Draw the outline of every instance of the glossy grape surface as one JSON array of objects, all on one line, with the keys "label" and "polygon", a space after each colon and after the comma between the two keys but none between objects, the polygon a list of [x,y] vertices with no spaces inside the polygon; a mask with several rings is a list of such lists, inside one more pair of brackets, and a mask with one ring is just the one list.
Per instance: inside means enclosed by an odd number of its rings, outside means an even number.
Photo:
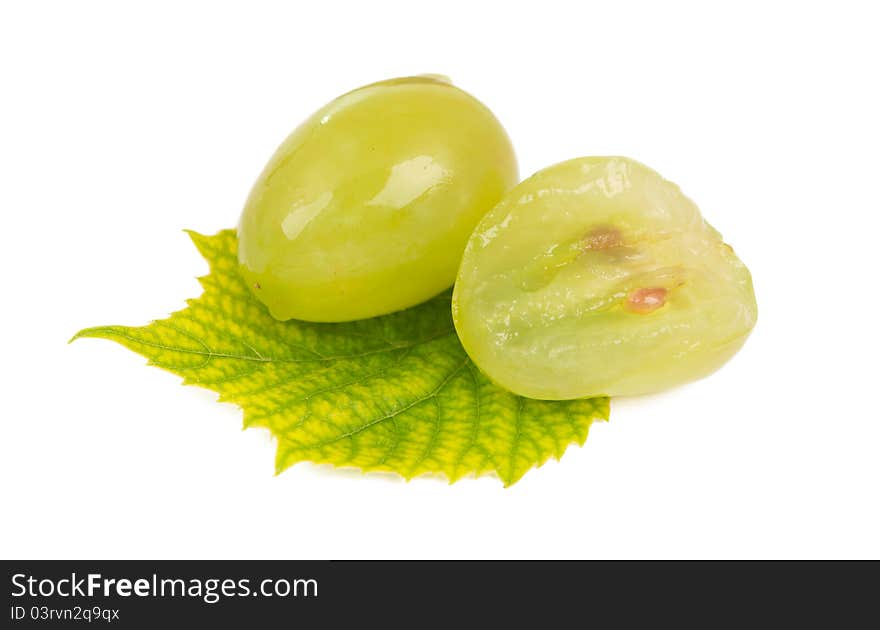
[{"label": "glossy grape surface", "polygon": [[519,179],[512,145],[500,123],[485,106],[441,77],[424,76],[395,79],[362,87],[337,98],[302,123],[277,150],[252,189],[238,226],[240,269],[249,286],[276,318],[331,322],[368,318],[408,307],[432,297],[453,283],[464,247],[475,225]]},{"label": "glossy grape surface", "polygon": [[457,330],[467,353],[490,378],[517,394],[538,399],[568,399],[603,395],[620,396],[654,392],[709,375],[736,353],[755,324],[757,311],[750,273],[715,229],[705,222],[698,208],[673,184],[639,162],[620,157],[589,157],[563,162],[541,171],[513,188],[480,222],[467,245],[454,291],[453,313]]}]

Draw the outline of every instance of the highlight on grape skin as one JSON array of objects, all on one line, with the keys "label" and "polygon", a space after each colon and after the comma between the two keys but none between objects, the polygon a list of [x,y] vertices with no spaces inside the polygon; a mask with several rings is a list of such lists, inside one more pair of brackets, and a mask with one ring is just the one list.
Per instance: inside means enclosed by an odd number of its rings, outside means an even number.
[{"label": "highlight on grape skin", "polygon": [[589,157],[562,162],[541,171],[513,188],[476,228],[465,251],[454,292],[453,313],[457,331],[468,354],[489,377],[516,394],[539,399],[569,399],[604,395],[621,396],[655,392],[706,376],[719,368],[739,350],[756,322],[757,308],[749,271],[679,188],[642,164],[623,157]]},{"label": "highlight on grape skin", "polygon": [[277,319],[335,322],[363,319],[407,308],[431,298],[453,284],[464,247],[476,223],[519,179],[513,147],[500,123],[486,106],[438,74],[388,80],[365,86],[334,99],[302,123],[277,150],[254,185],[238,226],[240,270],[249,287]]}]

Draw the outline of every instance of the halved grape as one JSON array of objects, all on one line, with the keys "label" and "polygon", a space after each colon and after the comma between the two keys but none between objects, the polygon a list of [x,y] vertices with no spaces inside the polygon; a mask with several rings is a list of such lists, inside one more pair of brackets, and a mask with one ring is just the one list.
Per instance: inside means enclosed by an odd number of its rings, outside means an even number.
[{"label": "halved grape", "polygon": [[756,322],[757,309],[749,271],[679,188],[642,164],[623,157],[587,157],[564,162],[541,171],[513,188],[480,222],[467,245],[454,290],[453,311],[457,331],[468,354],[489,377],[516,394],[539,399],[568,399],[603,395],[620,396],[653,392],[709,375],[738,351]]},{"label": "halved grape", "polygon": [[276,318],[331,322],[366,318],[409,307],[435,295],[453,283],[463,249],[475,224],[519,180],[513,148],[501,124],[484,105],[440,76],[424,76],[395,79],[362,87],[337,98],[306,120],[276,151],[251,191],[239,223],[239,259],[243,277]]}]

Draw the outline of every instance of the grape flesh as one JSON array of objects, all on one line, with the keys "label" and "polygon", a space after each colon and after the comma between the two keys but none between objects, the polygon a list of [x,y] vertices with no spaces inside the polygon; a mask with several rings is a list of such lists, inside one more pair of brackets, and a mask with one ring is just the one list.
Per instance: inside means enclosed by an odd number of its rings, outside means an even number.
[{"label": "grape flesh", "polygon": [[453,294],[453,314],[458,334],[471,359],[493,380],[519,395],[541,399],[569,399],[604,395],[623,396],[655,392],[706,376],[720,367],[738,351],[756,322],[757,310],[750,272],[679,188],[642,164],[622,157],[587,157],[560,163],[541,171],[512,189],[478,224],[465,251]]},{"label": "grape flesh", "polygon": [[376,316],[418,304],[452,285],[467,240],[477,222],[518,180],[517,164],[509,138],[495,116],[481,103],[440,76],[424,76],[395,79],[365,86],[337,98],[307,119],[279,147],[256,182],[245,205],[238,227],[240,271],[252,290],[277,319],[297,319],[322,322],[346,321]]}]

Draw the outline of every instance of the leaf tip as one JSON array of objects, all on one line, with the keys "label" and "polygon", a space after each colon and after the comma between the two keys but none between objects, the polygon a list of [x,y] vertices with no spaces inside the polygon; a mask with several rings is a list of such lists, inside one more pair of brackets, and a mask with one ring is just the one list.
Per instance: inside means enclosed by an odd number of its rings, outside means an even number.
[{"label": "leaf tip", "polygon": [[184,228],[182,231],[190,237],[194,241],[201,240],[205,240],[206,236],[192,229]]},{"label": "leaf tip", "polygon": [[[519,482],[531,468],[529,469],[512,471],[507,475],[502,475],[496,472],[500,480],[503,484],[504,489],[508,489]],[[539,463],[536,467],[540,467]]]},{"label": "leaf tip", "polygon": [[[183,231],[187,234],[197,249],[203,257],[210,260],[212,252],[216,253],[218,249],[228,250],[230,247],[227,242],[230,239],[234,240],[236,233],[234,229],[228,229],[222,230],[213,235],[206,235],[194,230],[184,229]],[[234,244],[231,248],[233,254],[235,249]]]},{"label": "leaf tip", "polygon": [[204,256],[208,242],[209,237],[194,230],[184,229],[184,233],[188,236],[200,253]]},{"label": "leaf tip", "polygon": [[82,329],[73,335],[66,343],[70,344],[76,340],[82,338],[99,338],[103,336],[101,333],[105,333],[108,327],[105,326],[101,327],[91,327]]},{"label": "leaf tip", "polygon": [[275,464],[273,476],[277,477],[291,466],[291,462],[288,461],[288,457],[282,451],[280,442],[276,448]]}]

